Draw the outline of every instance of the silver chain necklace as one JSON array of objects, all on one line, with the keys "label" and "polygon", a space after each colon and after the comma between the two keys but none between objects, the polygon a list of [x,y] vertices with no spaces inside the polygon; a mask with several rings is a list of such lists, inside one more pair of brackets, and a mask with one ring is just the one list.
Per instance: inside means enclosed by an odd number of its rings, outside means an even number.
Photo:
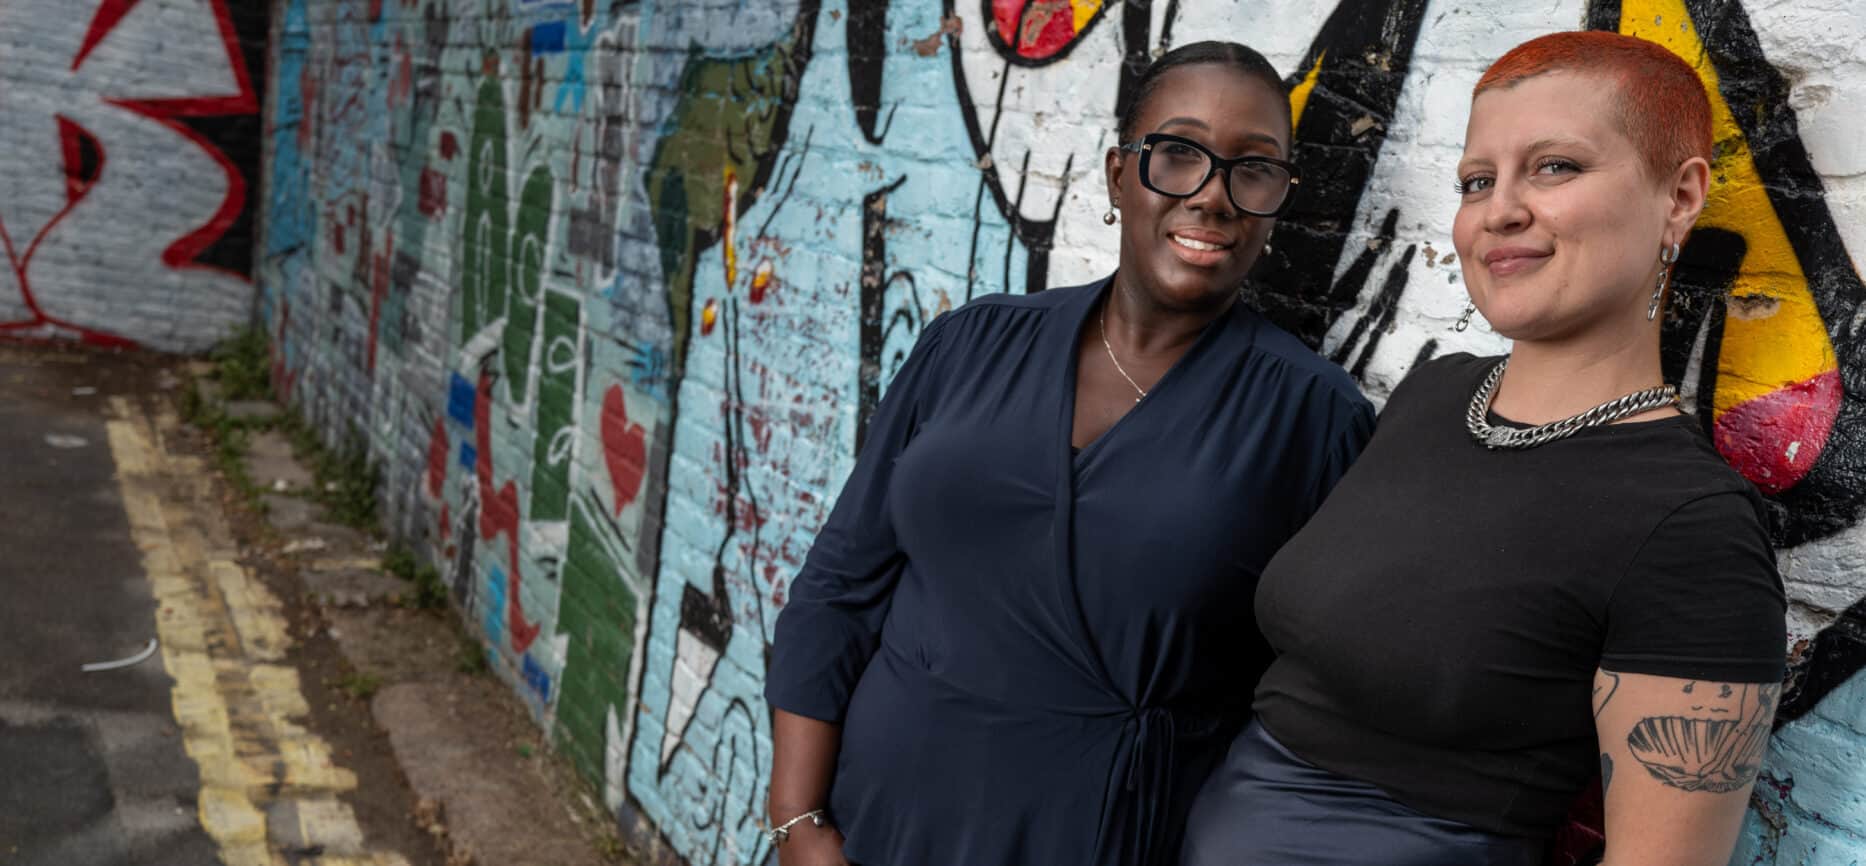
[{"label": "silver chain necklace", "polygon": [[1100,314],[1100,336],[1109,357],[1118,371],[1138,393],[1135,402],[1140,402],[1147,394],[1146,390],[1142,388],[1137,383],[1124,369],[1113,351],[1106,334],[1106,310],[1109,303],[1105,302]]},{"label": "silver chain necklace", "polygon": [[1620,397],[1568,418],[1525,429],[1498,427],[1487,423],[1487,417],[1508,362],[1506,358],[1498,363],[1473,395],[1466,414],[1467,429],[1474,440],[1489,449],[1526,449],[1563,439],[1585,428],[1602,425],[1676,403],[1677,389],[1669,384],[1654,387]]}]

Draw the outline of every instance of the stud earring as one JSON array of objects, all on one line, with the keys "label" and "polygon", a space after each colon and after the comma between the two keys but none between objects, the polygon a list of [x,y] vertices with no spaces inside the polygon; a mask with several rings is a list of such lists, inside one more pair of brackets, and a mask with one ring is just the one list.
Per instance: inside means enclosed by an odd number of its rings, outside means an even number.
[{"label": "stud earring", "polygon": [[1656,283],[1654,292],[1651,298],[1646,318],[1650,321],[1655,320],[1659,310],[1667,283],[1671,267],[1677,262],[1681,251],[1681,244],[1673,243],[1666,247],[1662,247],[1660,256],[1661,266]]},{"label": "stud earring", "polygon": [[1269,255],[1274,253],[1273,247],[1270,243],[1266,242],[1264,246],[1262,251],[1264,255]]},{"label": "stud earring", "polygon": [[1103,216],[1102,221],[1107,225],[1112,225],[1116,223],[1118,218],[1115,208],[1111,206],[1109,210]]},{"label": "stud earring", "polygon": [[1454,330],[1458,332],[1463,332],[1467,330],[1470,325],[1476,309],[1474,305],[1468,303],[1462,315],[1454,325]]}]

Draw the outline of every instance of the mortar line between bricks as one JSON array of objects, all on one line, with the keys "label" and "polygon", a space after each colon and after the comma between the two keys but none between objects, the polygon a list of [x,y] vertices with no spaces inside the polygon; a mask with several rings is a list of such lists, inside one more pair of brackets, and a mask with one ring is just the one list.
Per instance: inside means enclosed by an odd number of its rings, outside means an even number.
[{"label": "mortar line between bricks", "polygon": [[[278,600],[211,538],[224,537],[215,514],[191,503],[213,503],[205,465],[199,459],[168,454],[161,444],[179,425],[166,410],[153,422],[125,399],[113,397],[107,432],[131,529],[158,602],[157,628],[163,663],[176,683],[171,692],[173,714],[184,733],[184,747],[201,772],[197,817],[229,866],[408,866],[400,854],[368,852],[353,813],[337,796],[356,787],[356,776],[333,761],[329,744],[291,720],[309,713],[296,670],[279,663],[290,643]],[[297,840],[269,838],[267,809],[290,804]],[[305,851],[319,845],[343,849],[326,856],[286,858],[282,846]],[[186,499],[164,495],[165,488],[186,490]]]}]

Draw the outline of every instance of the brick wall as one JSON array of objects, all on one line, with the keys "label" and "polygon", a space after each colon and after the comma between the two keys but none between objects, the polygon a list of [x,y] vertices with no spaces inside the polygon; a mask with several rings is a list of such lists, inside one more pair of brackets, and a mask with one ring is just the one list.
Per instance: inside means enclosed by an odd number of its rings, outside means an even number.
[{"label": "brick wall", "polygon": [[1298,83],[1299,155],[1308,170],[1302,207],[1277,230],[1255,302],[1348,368],[1376,400],[1423,357],[1504,346],[1487,328],[1451,329],[1465,302],[1450,244],[1451,182],[1472,83],[1501,48],[1548,30],[1590,26],[1629,30],[1670,44],[1718,84],[1718,193],[1685,254],[1679,303],[1667,327],[1667,365],[1734,464],[1771,493],[1793,609],[1794,679],[1740,863],[1840,863],[1866,854],[1866,676],[1866,528],[1866,343],[1858,333],[1866,290],[1848,252],[1866,249],[1866,128],[1852,107],[1866,100],[1865,21],[1837,0],[1802,3],[1558,0],[1521,13],[1444,0],[1032,4],[1024,30],[980,12],[1025,4],[828,0],[277,0],[260,270],[260,313],[275,342],[277,382],[333,442],[362,441],[382,463],[391,529],[422,544],[443,567],[499,668],[623,821],[669,863],[758,863],[770,854],[757,835],[770,752],[769,713],[759,694],[772,627],[790,580],[850,465],[865,414],[928,318],[986,292],[1035,290],[1094,279],[1114,264],[1099,167],[1125,83],[1121,58],[1204,37],[1247,40]]},{"label": "brick wall", "polygon": [[0,339],[77,340],[99,345],[199,351],[245,324],[252,314],[253,214],[247,194],[257,181],[262,139],[259,113],[267,46],[266,4],[205,0],[9,0],[0,6],[0,151],[8,156],[0,168]]}]

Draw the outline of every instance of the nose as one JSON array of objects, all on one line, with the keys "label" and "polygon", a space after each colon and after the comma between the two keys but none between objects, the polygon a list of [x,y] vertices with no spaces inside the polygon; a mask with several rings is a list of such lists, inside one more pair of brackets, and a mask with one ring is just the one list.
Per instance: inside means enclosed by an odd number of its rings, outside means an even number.
[{"label": "nose", "polygon": [[1486,230],[1496,234],[1511,234],[1522,230],[1532,223],[1532,215],[1514,184],[1506,184],[1498,180],[1485,204],[1484,223]]},{"label": "nose", "polygon": [[1231,200],[1226,178],[1223,173],[1214,171],[1207,178],[1203,184],[1184,200],[1187,208],[1227,219],[1237,216],[1238,212]]}]

